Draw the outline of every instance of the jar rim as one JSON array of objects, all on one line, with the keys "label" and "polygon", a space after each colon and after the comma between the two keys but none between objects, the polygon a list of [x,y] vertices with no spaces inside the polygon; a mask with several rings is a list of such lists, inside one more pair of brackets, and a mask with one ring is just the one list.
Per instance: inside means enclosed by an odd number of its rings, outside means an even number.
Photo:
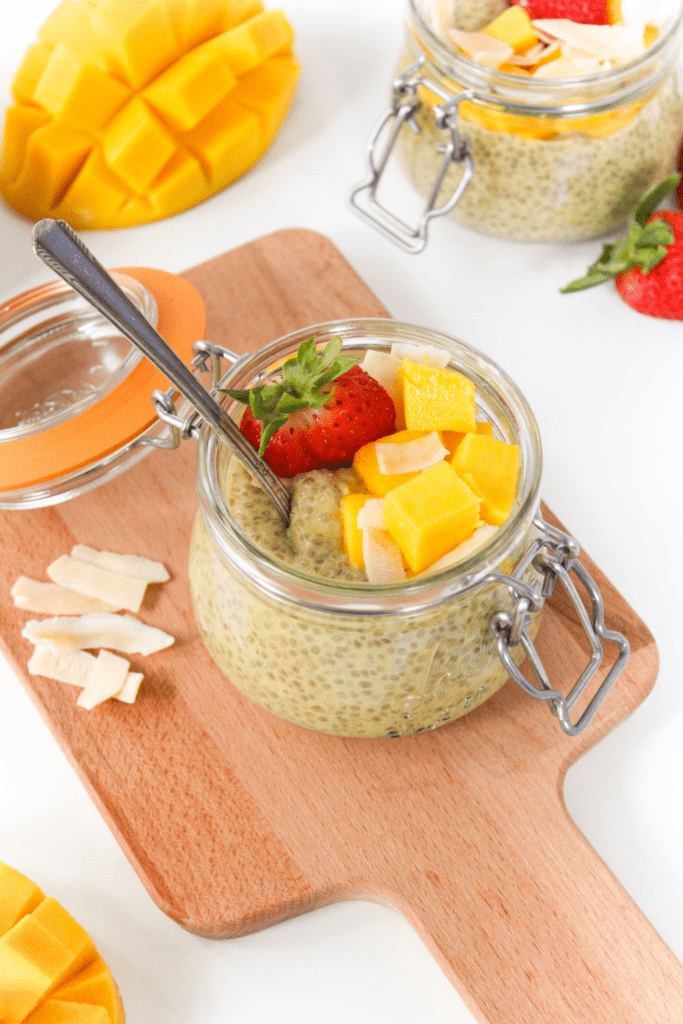
[{"label": "jar rim", "polygon": [[[219,384],[244,389],[259,375],[271,371],[295,352],[299,343],[314,334],[319,345],[339,334],[345,349],[388,348],[396,341],[429,344],[447,348],[451,355],[450,365],[474,381],[480,408],[496,418],[494,424],[521,448],[520,484],[512,511],[489,544],[459,564],[436,574],[417,577],[397,585],[332,580],[304,573],[273,558],[244,536],[231,516],[221,488],[221,475],[225,470],[226,448],[205,424],[200,433],[197,464],[197,482],[200,510],[205,526],[220,556],[261,590],[276,599],[311,608],[347,614],[408,614],[444,602],[476,586],[512,553],[532,524],[540,503],[542,456],[540,437],[535,417],[520,389],[498,365],[481,351],[438,331],[383,318],[355,318],[321,323],[287,335],[236,362]],[[220,396],[229,414],[236,418],[242,407],[227,396]]]},{"label": "jar rim", "polygon": [[421,10],[422,0],[408,0],[409,14],[408,31],[417,41],[421,52],[447,81],[454,79],[460,86],[506,102],[506,106],[533,116],[577,116],[592,112],[599,112],[638,98],[647,93],[664,78],[676,58],[683,26],[683,3],[676,16],[671,17],[656,41],[641,54],[625,63],[606,70],[572,78],[558,79],[523,77],[484,66],[447,45],[436,33]]}]

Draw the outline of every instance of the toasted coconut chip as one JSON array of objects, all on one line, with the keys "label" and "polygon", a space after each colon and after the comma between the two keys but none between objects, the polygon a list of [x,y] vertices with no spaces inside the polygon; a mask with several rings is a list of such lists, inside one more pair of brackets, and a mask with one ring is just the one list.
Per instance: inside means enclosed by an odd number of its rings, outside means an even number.
[{"label": "toasted coconut chip", "polygon": [[375,448],[378,467],[381,473],[391,475],[422,471],[429,468],[442,460],[450,453],[444,446],[437,432],[434,431],[424,437],[403,443],[396,444],[388,442],[376,443]]},{"label": "toasted coconut chip", "polygon": [[359,511],[357,519],[357,525],[359,529],[363,530],[371,527],[384,530],[386,529],[383,518],[384,498],[369,498],[364,505]]},{"label": "toasted coconut chip", "polygon": [[450,42],[474,60],[489,67],[495,68],[506,62],[514,52],[514,48],[504,42],[482,32],[470,32],[451,28],[446,31]]},{"label": "toasted coconut chip", "polygon": [[71,557],[76,560],[135,579],[143,580],[149,583],[162,583],[170,579],[170,574],[162,563],[140,556],[102,551],[83,545],[75,545],[71,552]]},{"label": "toasted coconut chip", "polygon": [[126,683],[130,663],[125,659],[106,650],[100,650],[87,683],[77,700],[77,705],[89,710],[120,692]]},{"label": "toasted coconut chip", "polygon": [[548,57],[553,53],[560,50],[560,43],[556,40],[549,44],[541,42],[537,44],[524,54],[515,54],[509,59],[508,63],[523,67],[527,66],[531,66]]},{"label": "toasted coconut chip", "polygon": [[93,613],[75,617],[62,616],[41,620],[31,620],[25,625],[22,635],[33,643],[44,643],[84,649],[110,648],[128,654],[137,653],[147,655],[163,649],[174,643],[174,638],[161,630],[144,624],[131,616],[108,613]]},{"label": "toasted coconut chip", "polygon": [[30,612],[52,615],[74,615],[98,611],[119,611],[121,606],[80,594],[73,590],[54,583],[47,583],[20,576],[11,589],[11,593],[15,606]]},{"label": "toasted coconut chip", "polygon": [[594,56],[602,60],[614,59],[625,60],[632,58],[643,52],[642,29],[623,25],[584,25],[565,19],[540,19],[533,22],[534,28],[548,36],[570,46],[579,56],[584,54]]},{"label": "toasted coconut chip", "polygon": [[564,56],[540,66],[533,72],[532,77],[555,79],[572,78],[597,73],[605,69],[605,65],[596,58],[585,58]]},{"label": "toasted coconut chip", "polygon": [[[57,645],[38,643],[28,664],[29,673],[83,688],[87,686],[98,659],[93,655],[83,650]],[[120,691],[114,695],[116,699],[133,704],[143,678],[143,673],[129,672]]]},{"label": "toasted coconut chip", "polygon": [[472,536],[436,561],[420,575],[424,575],[442,571],[465,560],[489,542],[500,528],[490,525],[484,525],[475,530]]},{"label": "toasted coconut chip", "polygon": [[367,578],[370,583],[378,584],[400,582],[406,578],[400,551],[397,545],[387,531],[369,527],[362,531],[363,556]]},{"label": "toasted coconut chip", "polygon": [[128,577],[64,555],[49,565],[46,571],[51,580],[56,583],[82,594],[105,601],[114,606],[135,612],[139,611],[147,585],[145,580]]},{"label": "toasted coconut chip", "polygon": [[405,343],[393,343],[391,347],[391,355],[401,362],[405,358],[418,363],[426,363],[432,366],[443,368],[447,366],[451,356],[446,349],[436,346]]},{"label": "toasted coconut chip", "polygon": [[370,376],[374,379],[386,390],[393,402],[396,414],[396,426],[399,430],[404,425],[403,408],[403,391],[399,372],[401,360],[393,355],[386,352],[374,350],[368,350],[360,366]]}]

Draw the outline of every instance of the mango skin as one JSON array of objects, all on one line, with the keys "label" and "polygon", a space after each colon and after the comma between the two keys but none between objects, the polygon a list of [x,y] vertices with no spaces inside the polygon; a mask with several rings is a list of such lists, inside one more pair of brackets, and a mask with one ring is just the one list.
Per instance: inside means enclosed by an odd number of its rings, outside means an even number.
[{"label": "mango skin", "polygon": [[29,48],[12,84],[14,104],[8,109],[0,168],[0,194],[21,214],[32,220],[49,217],[64,219],[76,230],[127,227],[174,215],[216,194],[247,171],[263,155],[282,125],[292,103],[300,68],[292,53],[293,33],[282,11],[264,11],[261,0],[109,0],[63,0],[38,32],[38,42]]},{"label": "mango skin", "polygon": [[57,901],[45,895],[35,884],[15,869],[0,861],[0,1020],[5,1024],[124,1024],[124,1012],[119,993],[109,970],[97,953],[89,935]]}]

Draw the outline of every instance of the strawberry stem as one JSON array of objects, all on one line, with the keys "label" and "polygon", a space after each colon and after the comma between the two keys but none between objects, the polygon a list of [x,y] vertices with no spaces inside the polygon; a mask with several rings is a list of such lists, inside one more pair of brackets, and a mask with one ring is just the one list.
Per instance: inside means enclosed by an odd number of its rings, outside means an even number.
[{"label": "strawberry stem", "polygon": [[604,282],[634,267],[639,267],[645,275],[666,257],[669,247],[674,241],[674,234],[670,225],[663,220],[648,221],[661,201],[677,186],[682,176],[677,173],[669,176],[645,194],[629,216],[626,236],[616,243],[605,245],[600,256],[589,269],[586,275],[560,290],[563,294],[589,288]]},{"label": "strawberry stem", "polygon": [[329,400],[330,394],[322,389],[359,362],[357,358],[341,356],[342,341],[339,336],[332,337],[320,353],[316,347],[315,338],[311,336],[299,346],[296,356],[286,361],[282,368],[282,380],[272,384],[259,385],[247,390],[219,389],[240,403],[248,405],[255,420],[261,421],[261,436],[258,454],[262,456],[273,434],[286,423],[290,415],[305,408],[319,408]]}]

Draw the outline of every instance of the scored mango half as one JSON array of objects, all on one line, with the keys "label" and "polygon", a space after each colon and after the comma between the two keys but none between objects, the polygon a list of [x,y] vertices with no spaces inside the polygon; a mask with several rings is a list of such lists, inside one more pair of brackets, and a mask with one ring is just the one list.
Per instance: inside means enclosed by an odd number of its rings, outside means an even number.
[{"label": "scored mango half", "polygon": [[34,221],[46,216],[64,219],[75,229],[127,227],[174,215],[214,195],[244,173],[264,154],[284,121],[293,99],[300,68],[292,52],[293,31],[280,10],[265,11],[261,0],[85,0],[63,0],[38,31],[38,42],[29,48],[11,86],[14,102],[7,112],[0,168],[0,193],[18,212]]},{"label": "scored mango half", "polygon": [[124,1024],[124,1012],[117,988],[109,970],[98,954],[89,935],[57,901],[44,895],[37,885],[11,867],[0,862],[0,1020],[5,1024]]}]

